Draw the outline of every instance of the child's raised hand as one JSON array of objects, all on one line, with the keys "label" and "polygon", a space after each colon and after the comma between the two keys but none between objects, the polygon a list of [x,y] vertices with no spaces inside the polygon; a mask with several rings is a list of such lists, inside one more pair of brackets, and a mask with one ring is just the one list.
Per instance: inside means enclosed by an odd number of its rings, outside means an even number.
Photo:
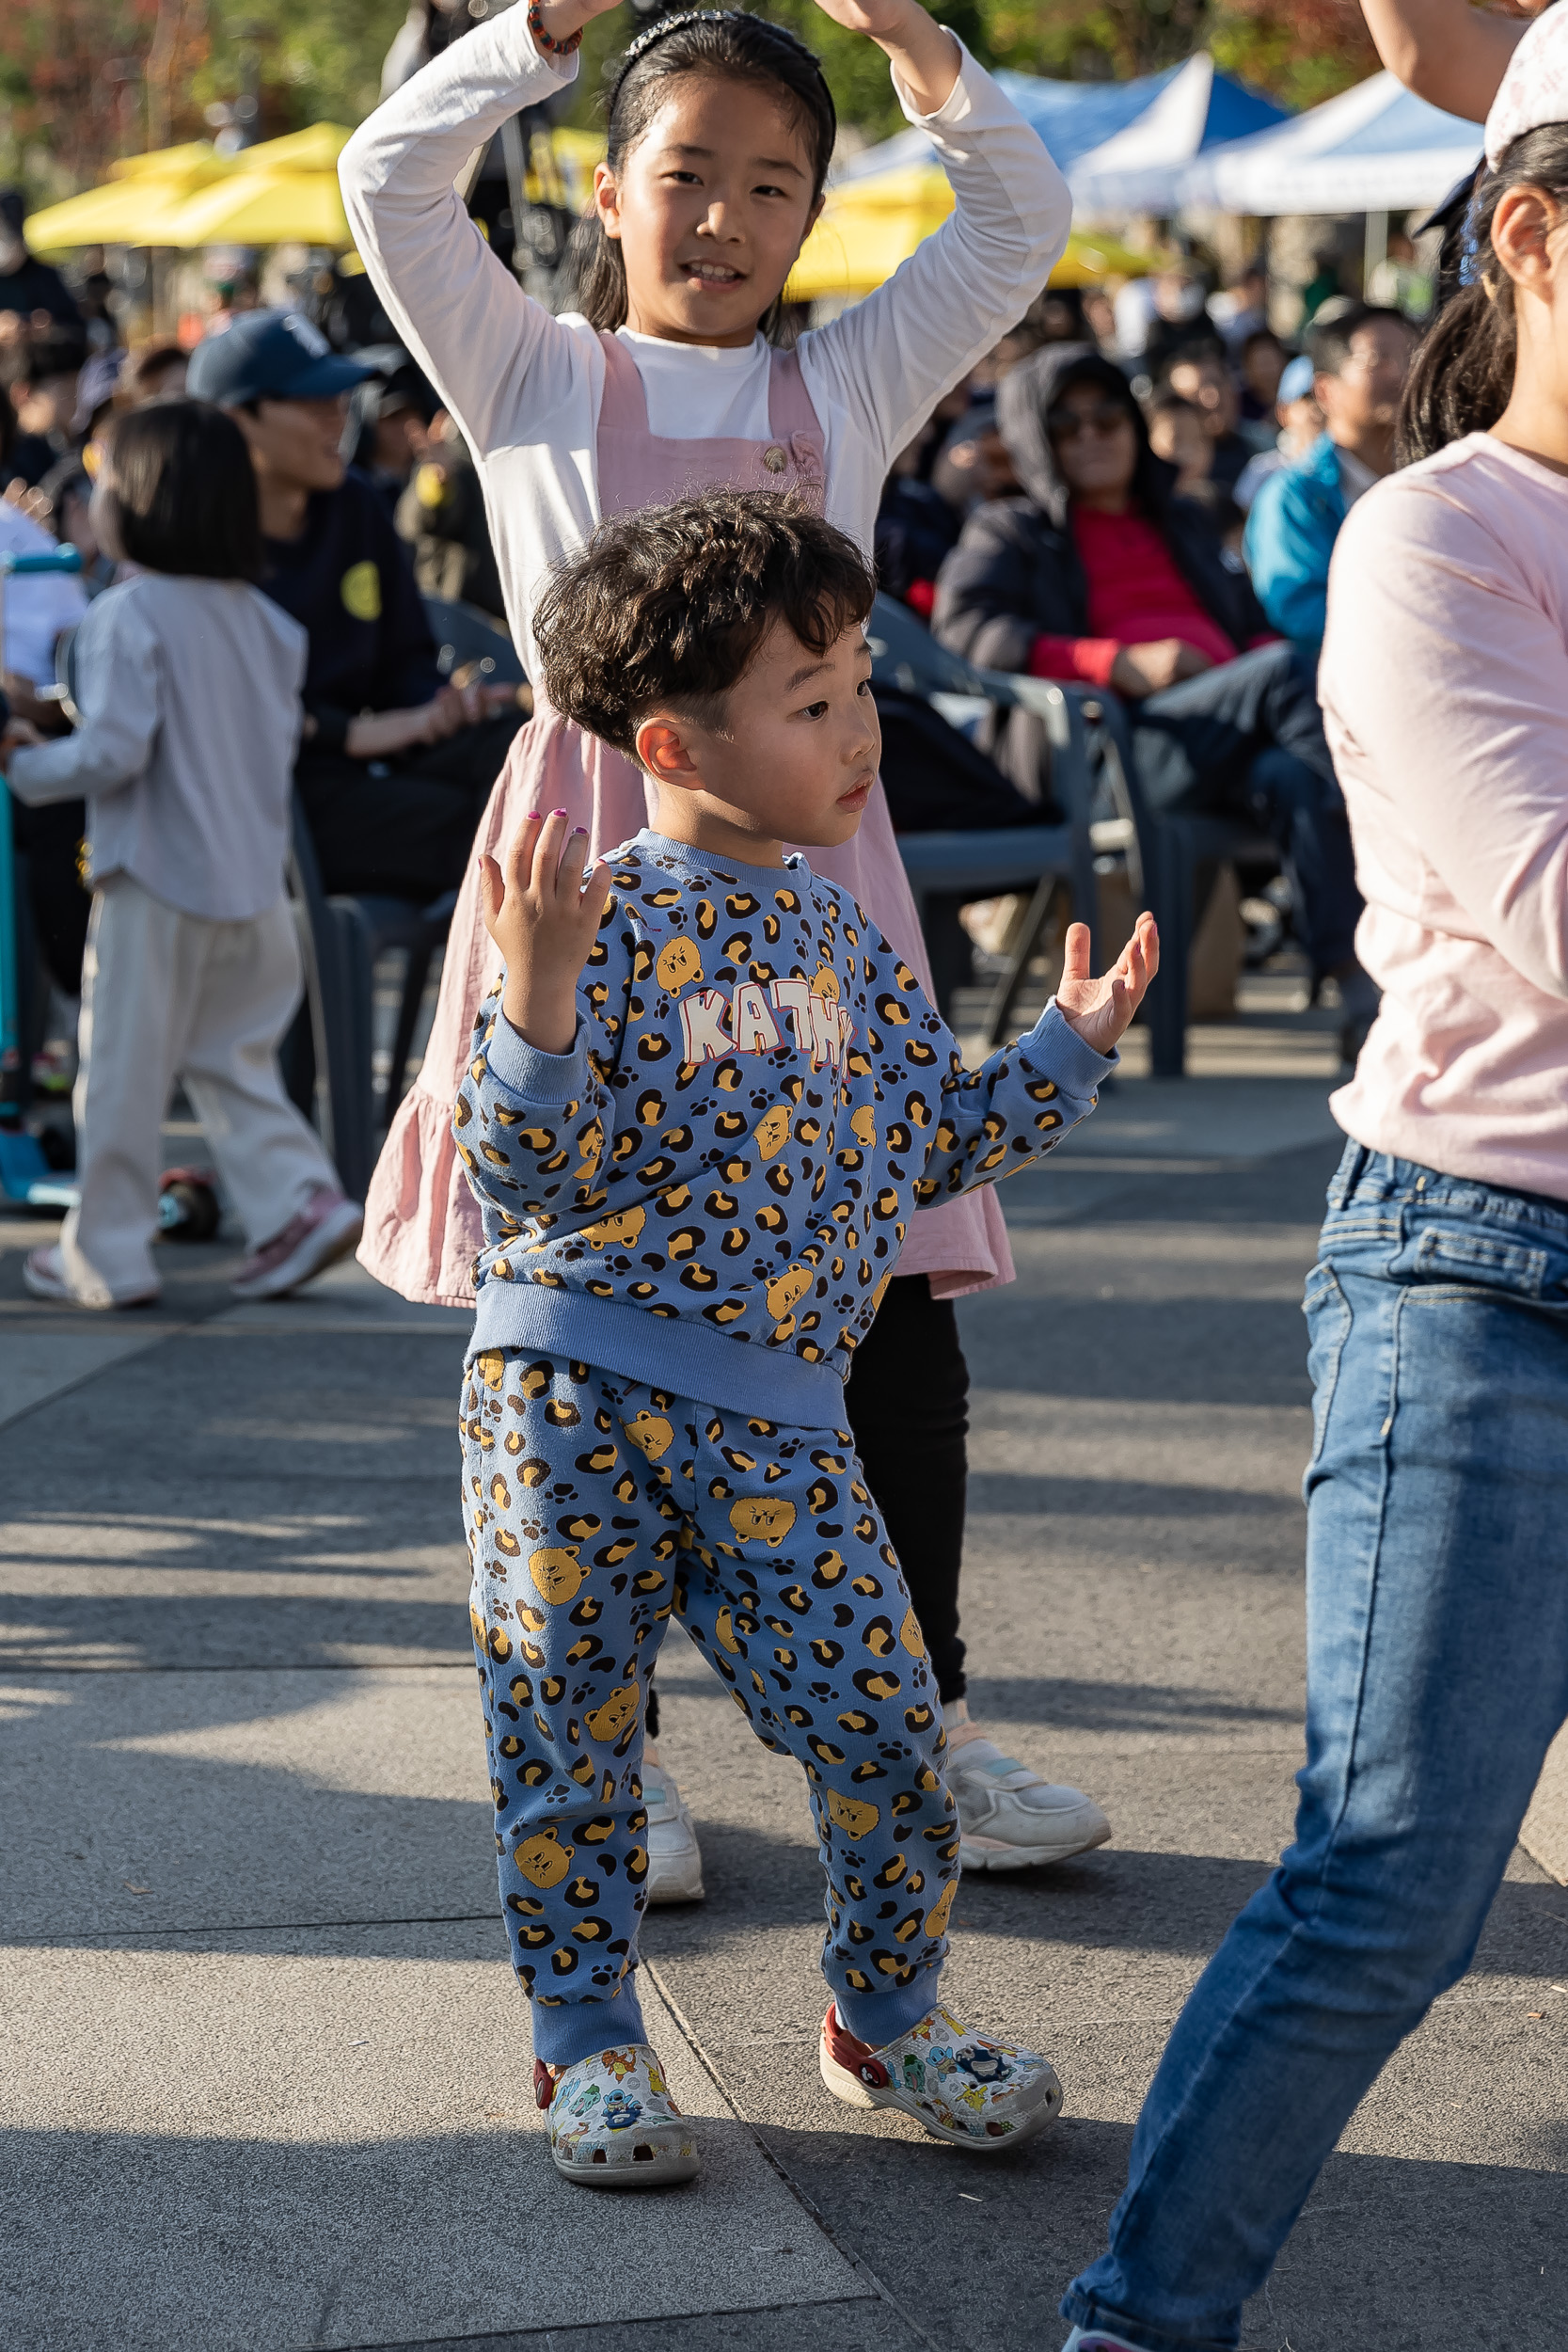
[{"label": "child's raised hand", "polygon": [[1066,936],[1063,975],[1056,991],[1056,1005],[1076,1033],[1098,1053],[1109,1056],[1129,1025],[1159,967],[1159,935],[1151,914],[1140,914],[1132,935],[1112,971],[1096,979],[1089,973],[1090,934],[1085,924],[1070,924]]},{"label": "child's raised hand", "polygon": [[603,914],[608,891],[608,868],[602,861],[585,874],[587,836],[580,829],[568,830],[565,811],[558,810],[546,817],[531,812],[499,861],[485,855],[479,860],[481,910],[486,930],[504,958],[506,971],[502,1008],[506,1019],[526,1041],[544,1053],[566,1054],[576,1036],[578,981]]}]

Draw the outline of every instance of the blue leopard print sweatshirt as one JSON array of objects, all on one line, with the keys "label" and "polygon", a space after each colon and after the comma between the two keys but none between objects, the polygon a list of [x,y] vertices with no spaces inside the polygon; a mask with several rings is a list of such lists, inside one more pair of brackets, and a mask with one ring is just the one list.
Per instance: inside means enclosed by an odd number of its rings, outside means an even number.
[{"label": "blue leopard print sweatshirt", "polygon": [[870,1325],[914,1210],[1009,1173],[1048,1151],[1094,1105],[1101,1078],[1116,1065],[1082,1041],[1052,1002],[1030,1035],[967,1073],[953,1038],[907,966],[854,904],[796,855],[783,867],[743,866],[645,831],[609,858],[612,892],[581,979],[574,1050],[558,1056],[533,1050],[500,1014],[499,989],[482,1008],[453,1120],[457,1148],[483,1211],[485,1244],[474,1264],[479,1306],[469,1356],[503,1347],[565,1356],[671,1391],[799,1425],[840,1425],[850,1354]]}]

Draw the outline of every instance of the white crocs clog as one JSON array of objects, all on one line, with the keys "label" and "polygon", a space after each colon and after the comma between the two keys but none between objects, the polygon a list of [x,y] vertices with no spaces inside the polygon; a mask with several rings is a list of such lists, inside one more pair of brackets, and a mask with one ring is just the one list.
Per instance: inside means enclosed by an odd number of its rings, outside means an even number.
[{"label": "white crocs clog", "polygon": [[610,2047],[558,2072],[540,2060],[534,2061],[535,2104],[547,2112],[550,2151],[555,2167],[566,2179],[602,2188],[640,2188],[686,2181],[698,2174],[700,2161],[693,2126],[679,2112],[668,2091],[657,2056],[646,2043]]},{"label": "white crocs clog", "polygon": [[875,2050],[847,2032],[830,2005],[819,2042],[819,2067],[826,2089],[846,2104],[864,2107],[895,2107],[911,2116],[935,2137],[983,2154],[1015,2148],[1053,2121],[1063,2106],[1061,2085],[1049,2062],[1037,2055],[967,2030],[939,2005],[904,2037]]}]

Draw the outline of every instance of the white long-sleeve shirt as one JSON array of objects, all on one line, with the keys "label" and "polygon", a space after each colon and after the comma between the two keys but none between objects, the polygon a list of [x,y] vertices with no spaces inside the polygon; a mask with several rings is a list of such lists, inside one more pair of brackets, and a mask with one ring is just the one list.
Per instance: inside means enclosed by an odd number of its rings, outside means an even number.
[{"label": "white long-sleeve shirt", "polygon": [[298,739],[308,639],[304,628],[258,590],[242,582],[141,573],[103,592],[82,619],[74,645],[75,698],[83,722],[71,737],[13,751],[7,769],[9,787],[30,806],[86,796],[90,880],[125,871],[159,899],[182,912],[214,920],[248,920],[276,905],[283,891],[293,765]]},{"label": "white long-sleeve shirt", "polygon": [[[55,641],[66,630],[76,627],[87,612],[88,601],[79,577],[62,573],[13,575],[4,581],[4,637],[0,651],[0,664],[38,686],[51,685],[55,677]],[[56,543],[47,532],[6,500],[0,499],[0,552],[24,556],[58,552]]]},{"label": "white long-sleeve shirt", "polygon": [[[532,602],[553,563],[582,545],[599,518],[594,446],[605,370],[598,337],[579,314],[557,319],[530,298],[488,246],[452,190],[468,154],[511,115],[559,88],[562,75],[534,50],[521,6],[500,14],[453,44],[376,110],[347,143],[339,164],[346,210],[357,248],[386,309],[470,442],[483,485],[508,614],[525,665],[531,663]],[[1071,216],[1068,188],[1038,137],[995,84],[964,52],[955,90],[933,116],[906,115],[931,138],[955,191],[956,212],[877,293],[799,343],[800,370],[827,437],[826,515],[870,552],[876,513],[891,460],[946,393],[1021,316],[1063,252]],[[651,431],[673,439],[740,434],[767,438],[768,349],[759,337],[750,352],[710,350],[626,336],[648,392]]]}]

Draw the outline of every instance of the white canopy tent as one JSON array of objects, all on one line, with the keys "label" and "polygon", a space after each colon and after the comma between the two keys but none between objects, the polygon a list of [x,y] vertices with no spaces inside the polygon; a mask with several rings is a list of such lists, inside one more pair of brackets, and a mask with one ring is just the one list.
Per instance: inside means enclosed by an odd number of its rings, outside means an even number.
[{"label": "white canopy tent", "polygon": [[1267,130],[1230,143],[1196,159],[1180,176],[1180,190],[1182,203],[1251,215],[1385,214],[1435,206],[1481,158],[1481,126],[1444,113],[1410,93],[1389,72],[1381,72],[1338,97]]},{"label": "white canopy tent", "polygon": [[1212,56],[1200,51],[1166,78],[1149,105],[1065,168],[1076,209],[1082,213],[1143,213],[1170,215],[1178,209],[1184,174],[1197,157],[1284,122],[1282,109],[1215,70]]}]

